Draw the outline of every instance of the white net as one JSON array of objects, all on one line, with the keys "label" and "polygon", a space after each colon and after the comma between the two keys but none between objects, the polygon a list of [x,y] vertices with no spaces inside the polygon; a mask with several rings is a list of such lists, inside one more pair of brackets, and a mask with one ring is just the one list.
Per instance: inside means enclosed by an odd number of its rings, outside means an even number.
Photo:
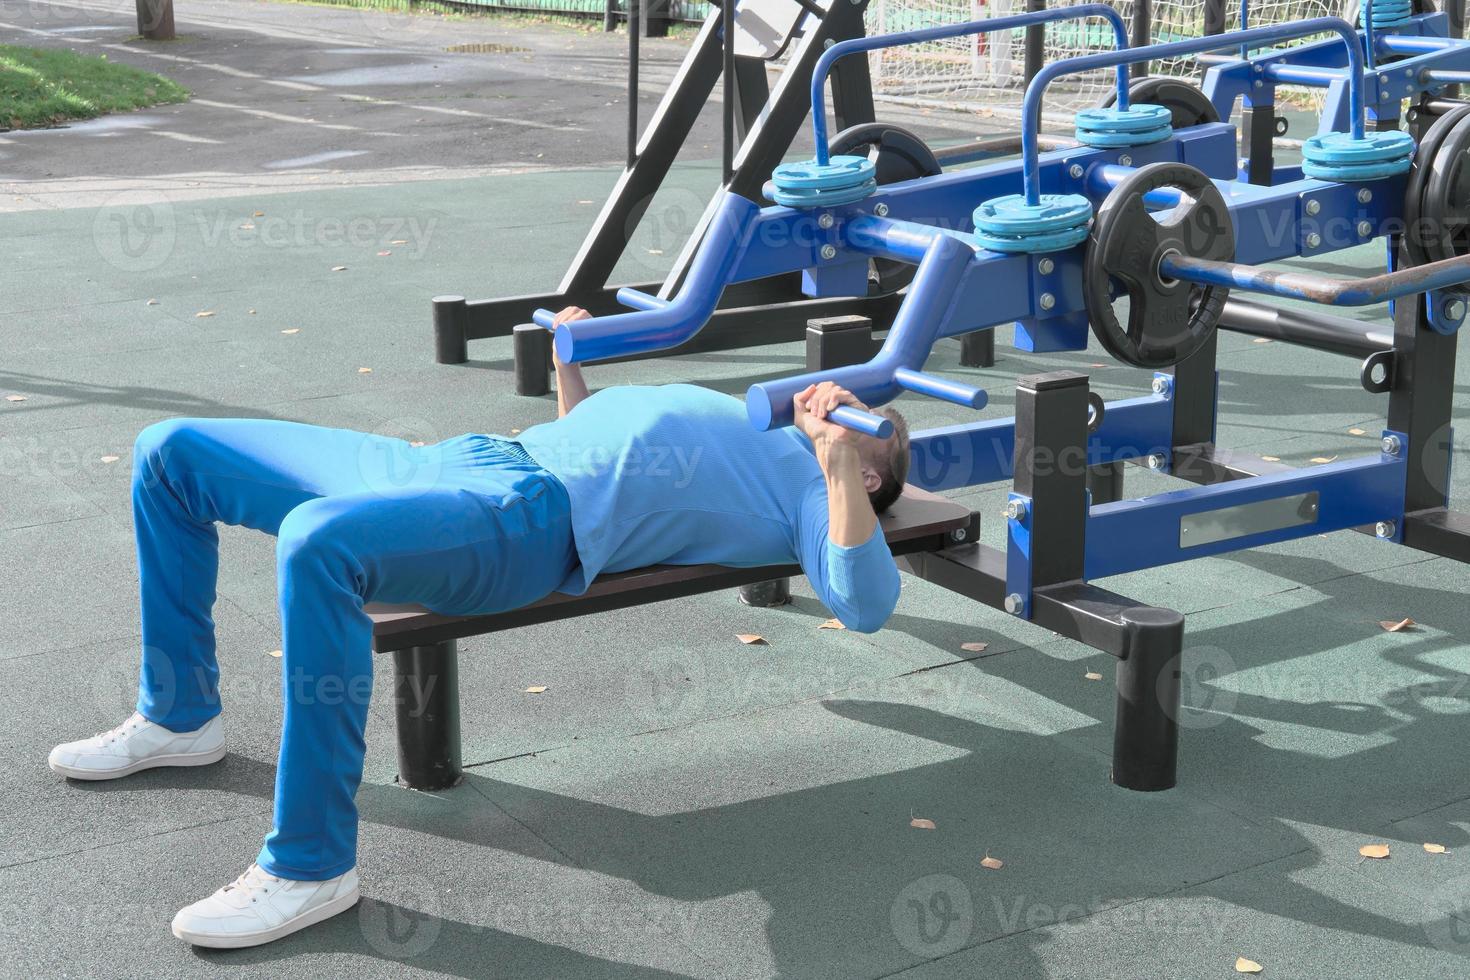
[{"label": "white net", "polygon": [[[915,105],[1007,115],[1017,114],[1024,89],[1024,29],[876,51],[869,56],[877,98]],[[1024,11],[1024,0],[874,0],[867,14],[870,33],[888,33],[997,17]],[[1045,25],[1044,63],[1081,54],[1114,48],[1114,31],[1104,20],[1091,18]],[[1154,0],[1151,7],[1151,37],[1157,43],[1201,36],[1205,25],[1203,0]],[[1116,76],[1110,69],[1061,78],[1048,88],[1047,111],[1060,115],[1097,102],[1106,95]],[[1261,0],[1250,5],[1248,26],[1258,26],[1343,12],[1343,0]],[[1191,61],[1151,62],[1149,73],[1196,77],[1200,69]],[[1132,23],[1134,0],[1116,0],[1113,5],[1128,23]],[[1227,8],[1226,31],[1239,27],[1239,6],[1231,0]],[[1056,0],[1047,7],[1071,6],[1083,0]]]}]

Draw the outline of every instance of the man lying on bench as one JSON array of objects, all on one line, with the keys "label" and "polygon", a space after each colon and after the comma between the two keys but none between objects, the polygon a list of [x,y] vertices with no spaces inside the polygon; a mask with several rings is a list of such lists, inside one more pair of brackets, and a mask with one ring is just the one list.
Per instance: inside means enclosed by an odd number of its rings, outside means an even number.
[{"label": "man lying on bench", "polygon": [[[50,768],[75,780],[113,779],[152,767],[210,765],[225,755],[213,621],[220,522],[277,534],[277,577],[283,636],[284,723],[275,787],[274,825],[253,865],[231,884],[176,914],[172,933],[202,947],[245,947],[269,942],[346,910],[358,900],[356,792],[361,778],[372,671],[370,602],[414,603],[445,614],[484,614],[521,607],[556,591],[580,595],[598,574],[664,563],[757,566],[799,563],[819,596],[849,629],[875,632],[896,607],[900,577],[874,515],[899,497],[909,467],[906,425],[896,411],[881,409],[896,431],[887,441],[858,435],[825,419],[840,404],[864,407],[848,392],[829,383],[808,388],[795,398],[796,430],[755,431],[739,399],[694,386],[615,387],[590,396],[577,366],[557,363],[559,419],[524,431],[517,440],[471,434],[426,447],[369,434],[268,420],[187,419],[154,424],[140,435],[134,453],[133,509],[141,580],[142,664],[136,713],[112,731],[53,749]],[[571,307],[557,316],[556,325],[589,315]]]}]

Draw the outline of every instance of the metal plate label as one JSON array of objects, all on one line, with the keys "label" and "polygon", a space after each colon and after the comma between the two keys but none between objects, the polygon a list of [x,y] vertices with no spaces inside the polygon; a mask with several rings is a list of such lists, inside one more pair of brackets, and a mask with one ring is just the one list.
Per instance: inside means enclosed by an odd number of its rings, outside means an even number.
[{"label": "metal plate label", "polygon": [[1183,549],[1255,534],[1316,523],[1318,519],[1319,492],[1314,491],[1236,506],[1181,516],[1179,546]]}]

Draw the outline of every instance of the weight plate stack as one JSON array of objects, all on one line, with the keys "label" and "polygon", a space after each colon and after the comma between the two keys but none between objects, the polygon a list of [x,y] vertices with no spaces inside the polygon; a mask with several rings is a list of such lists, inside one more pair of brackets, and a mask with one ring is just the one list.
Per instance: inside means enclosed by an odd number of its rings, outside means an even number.
[{"label": "weight plate stack", "polygon": [[866,157],[839,155],[831,157],[826,165],[814,160],[780,166],[773,170],[771,199],[781,205],[800,208],[821,208],[853,203],[871,195],[877,188],[875,165]]},{"label": "weight plate stack", "polygon": [[1413,162],[1415,141],[1409,133],[1397,130],[1365,133],[1360,139],[1345,133],[1331,133],[1312,136],[1303,143],[1303,175],[1319,179],[1346,182],[1373,180],[1408,172]]},{"label": "weight plate stack", "polygon": [[988,200],[974,210],[975,238],[981,246],[989,250],[1008,253],[1039,253],[1057,251],[1077,245],[1086,239],[1092,212],[1091,203],[1085,196],[1074,194],[1042,194],[1037,204],[1028,204],[1023,195],[1008,195]]},{"label": "weight plate stack", "polygon": [[1074,117],[1075,135],[1079,142],[1089,146],[1107,148],[1139,146],[1167,140],[1172,134],[1172,112],[1165,106],[1145,103],[1132,105],[1127,110],[1110,107],[1098,107],[1079,110]]}]

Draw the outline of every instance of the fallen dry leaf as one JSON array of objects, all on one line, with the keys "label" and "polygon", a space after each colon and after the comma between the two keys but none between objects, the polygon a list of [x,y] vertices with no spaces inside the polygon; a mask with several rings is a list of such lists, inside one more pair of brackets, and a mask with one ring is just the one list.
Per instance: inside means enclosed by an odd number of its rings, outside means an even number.
[{"label": "fallen dry leaf", "polygon": [[655,255],[660,255],[664,254],[663,249],[655,249],[651,248],[647,250],[648,254]]},{"label": "fallen dry leaf", "polygon": [[736,634],[738,640],[742,643],[748,645],[768,645],[768,642],[761,636],[757,634]]},{"label": "fallen dry leaf", "polygon": [[1357,436],[1365,435],[1366,431],[1360,428],[1354,427],[1347,430],[1349,434]]},{"label": "fallen dry leaf", "polygon": [[214,311],[201,311],[196,313],[196,318],[205,318],[212,317],[216,315]]},{"label": "fallen dry leaf", "polygon": [[522,430],[518,428],[513,428],[510,430],[510,434],[513,435],[519,434]]},{"label": "fallen dry leaf", "polygon": [[346,271],[348,267],[344,265],[340,266],[335,266],[331,268],[331,271],[334,272]]},{"label": "fallen dry leaf", "polygon": [[920,818],[916,817],[911,819],[910,826],[915,829],[932,830],[937,829],[937,826],[933,820],[925,818]]},{"label": "fallen dry leaf", "polygon": [[1423,850],[1432,854],[1443,854],[1447,853],[1447,848],[1443,845],[1435,843],[1423,843]]},{"label": "fallen dry leaf", "polygon": [[283,651],[279,649],[268,651],[268,656],[275,658],[279,658],[283,656]]},{"label": "fallen dry leaf", "polygon": [[1334,461],[1338,458],[1337,454],[1330,457],[1313,457],[1310,461],[1315,464],[1326,464]]},{"label": "fallen dry leaf", "polygon": [[988,643],[977,641],[966,642],[961,644],[961,650],[968,652],[974,652],[978,653],[983,652],[988,648]]},{"label": "fallen dry leaf", "polygon": [[368,374],[373,372],[373,369],[370,367],[361,367],[357,370],[359,374]]},{"label": "fallen dry leaf", "polygon": [[15,394],[5,396],[8,402],[22,402],[26,400],[26,396]]},{"label": "fallen dry leaf", "polygon": [[998,870],[1004,867],[1004,862],[1000,859],[991,856],[987,854],[980,862],[982,867],[993,870]]},{"label": "fallen dry leaf", "polygon": [[116,462],[121,458],[116,455],[105,455],[100,457],[100,461],[108,464]]},{"label": "fallen dry leaf", "polygon": [[1398,632],[1405,631],[1417,625],[1411,618],[1405,618],[1398,621],[1380,621],[1379,624],[1386,632]]},{"label": "fallen dry leaf", "polygon": [[1097,681],[1103,679],[1103,674],[1096,672],[1090,671],[1084,674],[1086,680],[1093,681]]},{"label": "fallen dry leaf", "polygon": [[1263,461],[1272,462],[1277,462],[1281,461],[1281,457],[1264,455],[1260,457]]},{"label": "fallen dry leaf", "polygon": [[254,230],[256,226],[255,226],[253,222],[244,222],[240,227],[241,230]]},{"label": "fallen dry leaf", "polygon": [[289,335],[295,334],[299,332],[300,328],[288,328],[280,331],[282,334]]},{"label": "fallen dry leaf", "polygon": [[833,618],[825,621],[817,627],[820,630],[845,630],[846,628],[839,619]]},{"label": "fallen dry leaf", "polygon": [[255,315],[257,311],[253,308],[249,308],[246,312],[250,315]]},{"label": "fallen dry leaf", "polygon": [[408,240],[393,240],[389,243],[392,245],[404,245],[408,244]]},{"label": "fallen dry leaf", "polygon": [[1390,855],[1390,849],[1388,845],[1384,844],[1368,844],[1360,847],[1358,852],[1362,857],[1370,859],[1387,859]]},{"label": "fallen dry leaf", "polygon": [[158,305],[159,301],[156,299],[149,299],[146,304],[150,306]]},{"label": "fallen dry leaf", "polygon": [[536,694],[544,693],[548,688],[544,685],[536,685],[525,688],[525,693]]},{"label": "fallen dry leaf", "polygon": [[262,211],[256,211],[252,213],[254,217],[263,217],[265,213]]},{"label": "fallen dry leaf", "polygon": [[1263,968],[1261,964],[1244,957],[1238,957],[1234,967],[1236,972],[1253,974],[1262,972]]},{"label": "fallen dry leaf", "polygon": [[1266,344],[1272,342],[1272,338],[1255,338],[1252,343],[1261,344]]}]

